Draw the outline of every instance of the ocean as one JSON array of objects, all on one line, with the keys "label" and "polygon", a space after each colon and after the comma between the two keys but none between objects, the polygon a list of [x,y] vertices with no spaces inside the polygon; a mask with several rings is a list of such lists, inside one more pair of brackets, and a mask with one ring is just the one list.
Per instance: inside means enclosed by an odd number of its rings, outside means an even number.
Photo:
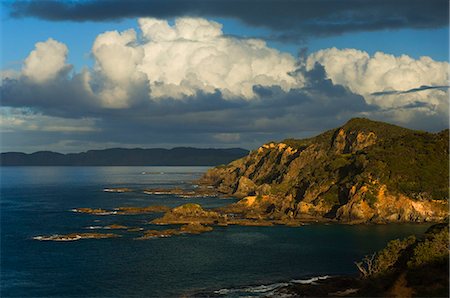
[{"label": "ocean", "polygon": [[[105,231],[122,234],[121,238],[103,239],[82,239],[77,241],[59,242],[33,240],[35,236],[73,233],[78,232],[93,232],[88,228],[116,224],[147,229],[164,229],[168,227],[153,226],[148,222],[162,214],[130,215],[95,215],[76,213],[70,210],[82,207],[111,209],[122,206],[136,206],[165,205],[172,207],[191,202],[198,203],[207,208],[220,206],[237,201],[232,198],[183,198],[173,195],[152,195],[141,192],[145,188],[158,188],[185,187],[204,173],[208,167],[0,167],[1,199],[1,280],[0,297],[173,297],[205,292],[228,296],[259,296],[287,281],[343,274],[358,274],[354,262],[384,247],[389,240],[424,232],[430,225],[416,224],[369,225],[336,225],[314,224],[298,227],[275,226],[271,227],[215,227],[213,231],[198,235],[185,235],[147,240],[133,240],[143,232]],[[127,187],[135,191],[124,193],[104,192],[104,188]]]}]

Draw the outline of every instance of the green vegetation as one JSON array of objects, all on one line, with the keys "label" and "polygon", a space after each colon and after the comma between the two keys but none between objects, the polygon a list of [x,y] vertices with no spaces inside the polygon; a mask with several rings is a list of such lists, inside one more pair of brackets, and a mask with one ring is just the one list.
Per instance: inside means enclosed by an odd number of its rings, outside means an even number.
[{"label": "green vegetation", "polygon": [[333,206],[339,204],[339,190],[337,186],[335,185],[333,185],[328,191],[321,196],[322,200],[327,204],[331,206]]},{"label": "green vegetation", "polygon": [[448,260],[449,246],[449,231],[445,228],[438,232],[428,235],[426,239],[418,244],[414,249],[412,258],[408,262],[408,267],[412,268],[425,265],[429,263],[439,262],[443,262],[447,258]]},{"label": "green vegetation", "polygon": [[370,161],[368,165],[367,170],[376,174],[380,179],[384,183],[391,189],[398,191],[416,199],[427,198],[448,200],[449,183],[448,160],[449,149],[448,144],[449,138],[447,133],[434,134],[411,131],[404,135],[383,140],[378,144],[367,150],[367,159]]},{"label": "green vegetation", "polygon": [[[425,199],[448,200],[449,196],[449,133],[448,129],[436,134],[412,130],[389,124],[361,118],[353,118],[342,127],[350,136],[353,132],[375,133],[377,140],[375,144],[355,153],[335,154],[332,150],[327,154],[327,158],[315,163],[315,168],[310,174],[318,180],[329,179],[337,170],[341,178],[347,182],[360,173],[370,174],[374,178],[387,185],[390,190],[397,191],[415,199]],[[291,146],[302,150],[314,143],[321,148],[331,149],[332,139],[339,128],[312,138],[299,140],[289,139],[282,141]]]},{"label": "green vegetation", "polygon": [[449,285],[449,255],[448,246],[449,240],[448,221],[447,223],[434,225],[426,232],[424,237],[417,238],[412,236],[402,240],[396,240],[389,242],[386,248],[370,256],[366,256],[361,262],[357,262],[356,264],[365,282],[364,286],[359,292],[369,296],[384,296],[403,297],[407,293],[411,293],[406,296],[427,297],[448,297]]},{"label": "green vegetation", "polygon": [[377,202],[377,197],[370,191],[369,191],[365,193],[364,196],[365,201],[368,203],[371,208],[374,208],[375,206],[376,200]]},{"label": "green vegetation", "polygon": [[394,265],[396,264],[401,256],[403,251],[417,240],[413,235],[407,238],[402,240],[397,239],[390,241],[384,249],[379,252],[374,254],[370,256],[366,256],[362,261],[355,263],[363,278],[375,277],[379,275],[388,273],[395,269]]}]

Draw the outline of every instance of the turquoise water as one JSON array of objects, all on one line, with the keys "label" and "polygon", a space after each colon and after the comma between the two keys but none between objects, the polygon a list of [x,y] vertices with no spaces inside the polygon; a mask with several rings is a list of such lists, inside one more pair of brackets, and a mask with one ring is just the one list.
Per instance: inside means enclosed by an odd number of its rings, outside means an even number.
[{"label": "turquoise water", "polygon": [[[149,220],[161,215],[121,215],[99,216],[75,213],[69,210],[80,207],[103,208],[113,208],[121,206],[137,206],[160,205],[176,206],[189,202],[195,202],[209,208],[231,203],[234,199],[207,198],[185,199],[170,195],[148,195],[141,192],[142,188],[188,186],[189,182],[200,177],[207,168],[203,167],[2,167],[1,175],[1,297],[49,297],[108,297],[177,296],[198,292],[237,288],[249,285],[262,285],[314,276],[341,274],[357,274],[354,263],[365,255],[383,247],[389,240],[423,232],[428,225],[386,225],[374,226],[312,225],[294,228],[281,226],[271,227],[217,227],[212,232],[199,235],[188,235],[142,241],[133,240],[140,232],[124,234],[123,238],[82,240],[69,242],[51,242],[32,240],[33,236],[81,232],[90,232],[84,228],[91,226],[102,226],[115,223],[148,229],[162,228],[148,224]],[[137,191],[132,193],[107,193],[102,190],[109,187],[130,187]]]}]

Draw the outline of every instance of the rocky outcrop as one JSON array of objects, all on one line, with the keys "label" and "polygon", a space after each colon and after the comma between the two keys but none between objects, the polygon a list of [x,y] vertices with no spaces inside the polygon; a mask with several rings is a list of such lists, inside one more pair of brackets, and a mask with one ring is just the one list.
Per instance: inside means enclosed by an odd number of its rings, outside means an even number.
[{"label": "rocky outcrop", "polygon": [[199,223],[189,223],[189,224],[181,226],[180,228],[180,232],[182,233],[189,234],[198,234],[211,231],[214,229],[212,227],[203,225]]},{"label": "rocky outcrop", "polygon": [[110,224],[112,225],[108,225],[102,228],[107,229],[120,230],[124,230],[125,228],[125,230],[129,229],[129,227],[119,224]]},{"label": "rocky outcrop", "polygon": [[214,229],[208,226],[203,225],[199,223],[195,222],[196,223],[190,223],[182,226],[178,229],[155,230],[149,230],[145,231],[141,237],[135,238],[135,240],[145,240],[159,238],[166,238],[178,235],[185,234],[199,234],[211,231]]},{"label": "rocky outcrop", "polygon": [[95,215],[131,215],[142,214],[155,213],[166,212],[170,210],[170,207],[165,206],[152,205],[154,206],[138,207],[119,207],[112,210],[109,210],[97,208],[77,208],[72,210],[73,212],[90,214]]},{"label": "rocky outcrop", "polygon": [[279,143],[272,142],[262,146],[245,157],[229,164],[211,169],[198,182],[204,186],[209,186],[220,193],[243,199],[223,210],[240,214],[245,218],[261,218],[275,220],[308,220],[313,218],[318,220],[329,219],[346,222],[382,222],[439,221],[448,215],[448,191],[449,187],[448,166],[448,130],[437,134],[415,131],[380,122],[371,121],[367,119],[352,119],[342,127],[328,131],[316,137],[302,140],[289,139]]},{"label": "rocky outcrop", "polygon": [[212,196],[216,196],[218,194],[217,193],[214,189],[205,187],[199,187],[192,189],[173,188],[167,189],[169,188],[150,188],[144,189],[143,193],[147,194],[156,195],[175,195],[184,198],[199,198]]},{"label": "rocky outcrop", "polygon": [[163,217],[156,219],[151,222],[154,224],[162,225],[169,224],[216,224],[227,219],[221,214],[217,212],[209,210],[204,210],[200,205],[196,204],[189,203],[172,209],[168,212],[165,213]]},{"label": "rocky outcrop", "polygon": [[145,231],[143,235],[140,237],[134,239],[137,240],[146,240],[158,238],[166,238],[171,237],[175,235],[179,235],[180,233],[181,232],[177,229],[169,229],[165,230],[149,230]]},{"label": "rocky outcrop", "polygon": [[414,200],[402,194],[393,194],[388,191],[386,185],[382,185],[376,189],[375,198],[373,193],[369,194],[369,188],[365,186],[358,189],[352,188],[350,191],[351,200],[337,210],[336,218],[347,221],[367,221],[367,219],[373,222],[406,222],[410,221],[417,222],[426,221],[435,222],[444,219],[448,216],[448,202],[441,200],[421,200],[423,201]]},{"label": "rocky outcrop", "polygon": [[34,240],[45,241],[75,241],[83,239],[97,239],[114,238],[121,237],[120,235],[109,233],[70,233],[72,234],[58,235],[60,234],[45,236],[37,236],[33,237]]},{"label": "rocky outcrop", "polygon": [[375,144],[377,139],[376,133],[369,131],[371,132],[351,131],[346,131],[343,127],[336,132],[336,134],[334,137],[333,144],[334,152],[337,154],[355,153],[366,148]]}]

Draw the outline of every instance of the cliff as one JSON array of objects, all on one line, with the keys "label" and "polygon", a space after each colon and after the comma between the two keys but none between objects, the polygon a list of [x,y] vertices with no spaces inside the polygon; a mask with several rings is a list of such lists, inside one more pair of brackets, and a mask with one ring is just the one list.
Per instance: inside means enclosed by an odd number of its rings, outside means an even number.
[{"label": "cliff", "polygon": [[312,138],[300,140],[288,139],[278,143],[272,142],[264,145],[245,156],[228,164],[211,169],[200,179],[200,184],[214,187],[219,193],[242,198],[240,202],[224,208],[224,211],[238,213],[245,217],[275,220],[329,219],[347,222],[375,222],[440,221],[448,215],[449,177],[448,169],[449,157],[449,134],[448,129],[439,133],[433,133],[411,130],[393,125],[361,118],[354,118],[341,127],[331,130]]}]

